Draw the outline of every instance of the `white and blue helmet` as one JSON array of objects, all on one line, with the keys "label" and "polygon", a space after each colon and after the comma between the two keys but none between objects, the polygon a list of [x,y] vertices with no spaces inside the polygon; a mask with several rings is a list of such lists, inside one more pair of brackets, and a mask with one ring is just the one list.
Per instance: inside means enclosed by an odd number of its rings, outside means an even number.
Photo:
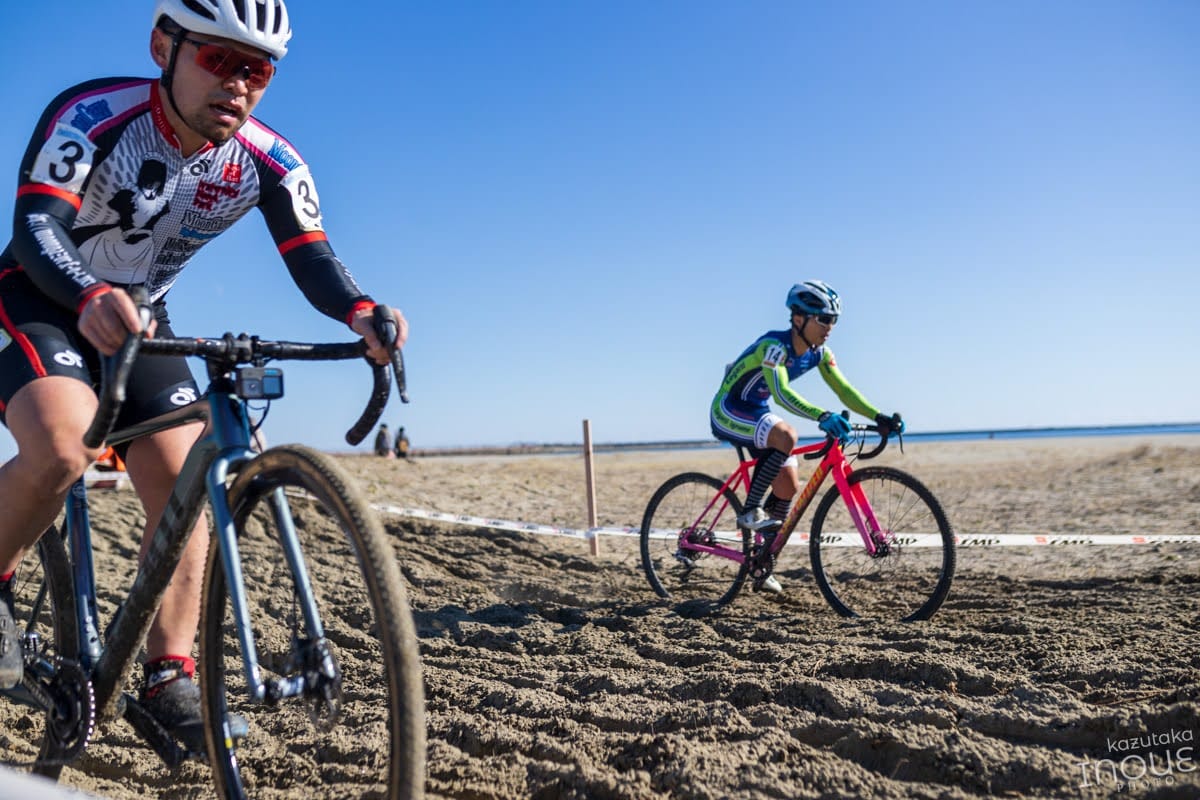
[{"label": "white and blue helmet", "polygon": [[787,307],[796,313],[807,315],[827,314],[837,317],[841,312],[841,303],[839,295],[834,289],[822,281],[818,280],[808,280],[801,283],[795,284],[788,293],[787,302]]}]

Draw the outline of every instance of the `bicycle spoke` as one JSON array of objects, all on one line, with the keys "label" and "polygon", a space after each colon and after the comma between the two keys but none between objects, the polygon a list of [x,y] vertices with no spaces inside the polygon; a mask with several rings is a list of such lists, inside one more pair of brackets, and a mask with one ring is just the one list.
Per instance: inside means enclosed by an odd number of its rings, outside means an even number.
[{"label": "bicycle spoke", "polygon": [[[737,594],[746,578],[741,562],[729,557],[743,554],[745,545],[735,520],[741,509],[739,501],[730,493],[716,504],[711,501],[720,494],[722,483],[715,478],[697,473],[688,473],[671,478],[656,492],[645,512],[641,533],[641,547],[643,568],[652,587],[659,596],[678,601],[704,600],[721,604],[728,602]],[[705,551],[715,548],[725,552],[727,556]]]},{"label": "bicycle spoke", "polygon": [[834,609],[845,616],[903,620],[927,619],[939,608],[949,589],[955,563],[953,532],[937,500],[919,481],[903,472],[885,467],[870,467],[855,472],[850,481],[861,488],[880,525],[876,554],[869,554],[839,493],[835,488],[823,500],[814,517],[810,552],[818,585]]}]

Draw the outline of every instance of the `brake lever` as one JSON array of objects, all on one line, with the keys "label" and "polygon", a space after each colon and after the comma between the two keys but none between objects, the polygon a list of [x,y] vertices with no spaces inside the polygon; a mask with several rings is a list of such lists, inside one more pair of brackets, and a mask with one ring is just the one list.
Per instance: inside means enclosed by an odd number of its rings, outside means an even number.
[{"label": "brake lever", "polygon": [[398,338],[399,332],[399,326],[390,308],[385,305],[376,305],[373,310],[373,323],[376,334],[384,345],[389,348],[390,360],[397,391],[402,402],[408,404],[409,400],[407,392],[405,368],[401,347],[394,346]]},{"label": "brake lever", "polygon": [[[890,438],[889,434],[881,430],[878,425],[862,425],[855,428],[861,430],[861,435],[857,457],[865,460],[873,458],[879,455],[887,446]],[[873,432],[880,436],[879,443],[872,449],[864,453],[866,446],[866,433]]]},{"label": "brake lever", "polygon": [[890,435],[895,437],[900,448],[901,453],[903,453],[903,446],[902,419],[899,412],[894,412],[891,418]]}]

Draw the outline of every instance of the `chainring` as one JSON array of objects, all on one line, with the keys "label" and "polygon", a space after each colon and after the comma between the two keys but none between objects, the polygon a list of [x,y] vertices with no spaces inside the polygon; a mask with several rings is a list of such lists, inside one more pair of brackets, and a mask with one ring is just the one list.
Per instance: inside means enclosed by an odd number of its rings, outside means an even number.
[{"label": "chainring", "polygon": [[47,751],[42,763],[71,763],[87,746],[95,729],[96,715],[95,696],[92,682],[79,664],[73,660],[52,656],[49,660],[49,677],[40,676],[32,669],[27,669],[22,681],[22,686],[46,708],[46,729]]},{"label": "chainring", "polygon": [[756,546],[750,560],[749,573],[750,577],[757,583],[761,582],[773,573],[776,565],[776,556],[772,553],[764,550],[762,546]]}]

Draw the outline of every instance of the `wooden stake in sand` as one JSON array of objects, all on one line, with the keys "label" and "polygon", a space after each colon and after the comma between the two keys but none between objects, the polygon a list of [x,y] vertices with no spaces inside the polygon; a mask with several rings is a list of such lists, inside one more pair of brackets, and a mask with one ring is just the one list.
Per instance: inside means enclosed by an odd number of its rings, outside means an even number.
[{"label": "wooden stake in sand", "polygon": [[[583,419],[583,435],[585,474],[587,499],[587,522],[589,533],[597,527],[597,515],[595,495],[595,485],[592,458],[592,446],[590,426],[590,420]],[[599,538],[592,532],[589,537],[590,554],[594,556],[599,555]]]}]

